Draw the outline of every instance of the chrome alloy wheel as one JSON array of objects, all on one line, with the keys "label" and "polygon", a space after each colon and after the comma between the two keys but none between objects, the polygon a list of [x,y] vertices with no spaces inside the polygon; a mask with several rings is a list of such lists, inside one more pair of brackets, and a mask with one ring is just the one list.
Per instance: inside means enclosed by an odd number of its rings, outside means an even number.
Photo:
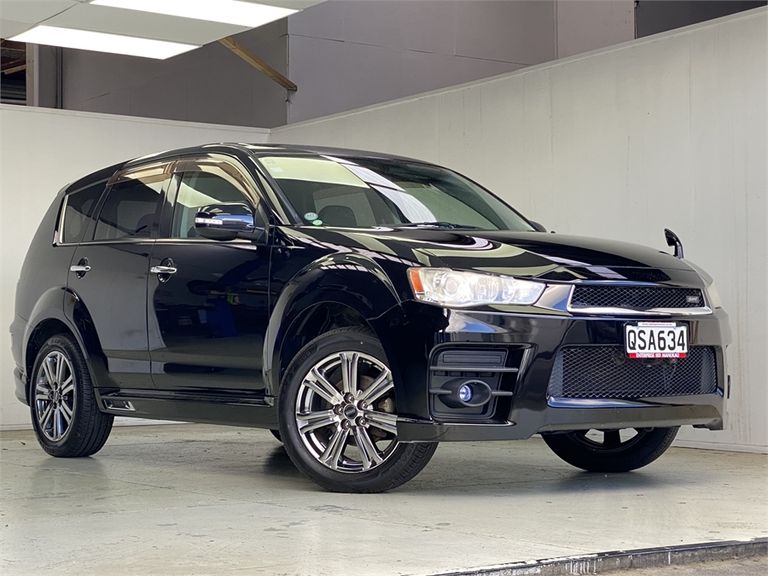
[{"label": "chrome alloy wheel", "polygon": [[360,352],[348,351],[330,355],[314,365],[304,377],[300,385],[296,403],[295,424],[304,445],[317,461],[334,471],[351,473],[368,471],[384,463],[397,448],[394,385],[389,368],[374,357]]},{"label": "chrome alloy wheel", "polygon": [[75,407],[76,393],[74,371],[68,358],[61,351],[52,351],[43,359],[38,370],[34,392],[35,412],[39,428],[47,439],[56,442],[60,441],[66,434],[72,422]]}]

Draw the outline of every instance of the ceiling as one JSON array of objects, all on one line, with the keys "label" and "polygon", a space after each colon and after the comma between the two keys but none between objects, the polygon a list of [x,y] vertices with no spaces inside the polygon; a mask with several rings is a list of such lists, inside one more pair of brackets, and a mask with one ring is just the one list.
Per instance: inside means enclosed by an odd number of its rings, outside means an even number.
[{"label": "ceiling", "polygon": [[[40,24],[51,26],[176,42],[200,46],[249,29],[249,26],[242,26],[103,6],[90,5],[90,0],[0,0],[0,38],[10,38],[31,29]],[[321,0],[242,0],[246,2],[265,4],[298,10],[320,3]]]}]

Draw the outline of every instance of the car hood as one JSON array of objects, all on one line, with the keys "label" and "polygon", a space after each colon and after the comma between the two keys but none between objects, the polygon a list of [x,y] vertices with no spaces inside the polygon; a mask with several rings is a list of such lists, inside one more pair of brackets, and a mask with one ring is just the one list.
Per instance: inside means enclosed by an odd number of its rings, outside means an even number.
[{"label": "car hood", "polygon": [[678,280],[689,283],[699,276],[687,263],[667,253],[631,243],[585,237],[535,232],[452,230],[430,228],[372,229],[368,230],[333,228],[298,227],[293,230],[300,236],[307,234],[316,242],[341,246],[385,258],[395,258],[417,265],[434,266],[481,271],[525,277],[534,277],[556,281],[597,280],[659,282]]}]

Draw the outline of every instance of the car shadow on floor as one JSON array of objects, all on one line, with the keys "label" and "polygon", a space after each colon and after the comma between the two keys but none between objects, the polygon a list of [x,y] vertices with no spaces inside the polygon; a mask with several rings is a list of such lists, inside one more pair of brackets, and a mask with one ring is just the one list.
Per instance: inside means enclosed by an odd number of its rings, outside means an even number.
[{"label": "car shadow on floor", "polygon": [[[539,453],[537,448],[520,443],[519,447],[493,446],[441,447],[425,470],[392,493],[465,497],[470,496],[482,497],[502,493],[545,496],[566,493],[612,493],[626,491],[649,492],[680,484],[669,475],[669,469],[655,463],[643,470],[620,474],[593,473],[581,471],[561,462],[553,455]],[[234,442],[212,442],[208,440],[191,440],[151,445],[152,450],[137,451],[134,446],[114,445],[95,457],[79,459],[44,458],[35,465],[33,483],[39,480],[40,487],[52,481],[70,485],[72,474],[92,476],[99,482],[107,483],[119,475],[123,481],[143,484],[142,479],[123,475],[119,470],[149,468],[160,475],[157,482],[168,487],[176,473],[191,479],[200,474],[217,476],[226,484],[237,486],[248,483],[273,485],[278,483],[280,492],[323,492],[320,488],[302,475],[294,466],[282,445],[260,442],[255,446],[245,439]]]},{"label": "car shadow on floor", "polygon": [[[644,491],[662,489],[674,483],[665,475],[654,474],[652,469],[632,472],[607,474],[582,471],[554,460],[551,466],[538,466],[532,462],[528,463],[522,459],[514,461],[497,461],[493,463],[482,460],[482,470],[478,470],[477,463],[471,460],[450,455],[442,458],[437,455],[423,473],[393,492],[404,493],[438,494],[442,497],[475,495],[482,496],[501,491],[547,494],[583,492]],[[264,463],[266,472],[271,476],[276,475],[288,478],[304,478],[294,466],[283,447],[276,447],[268,455]],[[285,486],[286,490],[305,491],[305,487],[298,485]],[[314,484],[310,484],[308,489],[321,491]]]}]

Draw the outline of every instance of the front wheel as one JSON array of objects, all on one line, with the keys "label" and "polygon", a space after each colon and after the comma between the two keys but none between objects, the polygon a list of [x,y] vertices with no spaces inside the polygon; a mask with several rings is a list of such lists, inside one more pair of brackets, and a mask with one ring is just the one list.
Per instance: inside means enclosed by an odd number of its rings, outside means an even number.
[{"label": "front wheel", "polygon": [[552,451],[564,461],[576,467],[592,472],[626,472],[643,467],[660,457],[670,446],[678,431],[678,427],[670,428],[647,428],[612,430],[594,430],[541,434],[544,440]]},{"label": "front wheel", "polygon": [[301,471],[321,486],[331,491],[365,493],[380,492],[392,489],[408,481],[424,468],[436,450],[437,443],[400,443],[397,437],[397,417],[394,382],[383,350],[378,340],[369,333],[360,329],[344,328],[323,334],[305,346],[291,365],[284,379],[279,401],[280,435],[290,458]]}]

